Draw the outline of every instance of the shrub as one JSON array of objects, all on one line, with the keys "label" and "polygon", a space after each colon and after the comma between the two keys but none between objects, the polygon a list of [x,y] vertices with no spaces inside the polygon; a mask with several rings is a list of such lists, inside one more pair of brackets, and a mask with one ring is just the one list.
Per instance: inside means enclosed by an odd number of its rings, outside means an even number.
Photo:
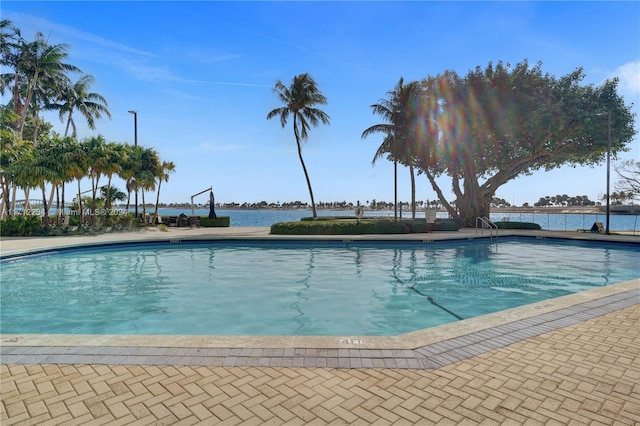
[{"label": "shrub", "polygon": [[8,218],[0,222],[0,235],[5,236],[27,236],[46,235],[46,229],[42,224],[39,216],[21,216],[23,215],[12,218]]},{"label": "shrub", "polygon": [[428,224],[423,220],[403,220],[395,221],[391,219],[365,219],[358,221],[352,218],[348,219],[334,220],[324,218],[320,220],[302,220],[298,222],[287,222],[277,223],[271,226],[271,234],[286,235],[348,235],[371,234],[394,234],[425,233],[431,231],[443,231],[458,230],[457,224],[450,222],[440,222],[433,224]]},{"label": "shrub", "polygon": [[493,222],[497,227],[499,229],[515,229],[534,230],[538,230],[542,228],[538,223],[522,222],[500,221],[498,222]]},{"label": "shrub", "polygon": [[210,219],[205,216],[200,216],[200,226],[205,227],[230,227],[230,216],[219,216],[215,219]]}]

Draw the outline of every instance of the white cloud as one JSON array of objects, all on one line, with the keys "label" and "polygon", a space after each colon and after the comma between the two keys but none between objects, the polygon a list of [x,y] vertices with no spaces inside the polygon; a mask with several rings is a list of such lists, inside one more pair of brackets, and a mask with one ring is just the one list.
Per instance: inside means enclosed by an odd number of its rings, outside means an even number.
[{"label": "white cloud", "polygon": [[610,76],[619,78],[620,82],[619,86],[620,92],[634,98],[640,96],[640,59],[627,63],[617,68]]}]

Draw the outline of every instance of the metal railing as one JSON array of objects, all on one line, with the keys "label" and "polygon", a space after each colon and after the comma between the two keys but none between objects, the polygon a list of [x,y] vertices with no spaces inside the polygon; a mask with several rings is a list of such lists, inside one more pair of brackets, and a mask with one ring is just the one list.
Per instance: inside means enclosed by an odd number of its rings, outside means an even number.
[{"label": "metal railing", "polygon": [[476,220],[476,236],[478,233],[478,228],[479,222],[481,225],[480,227],[481,231],[481,235],[483,235],[484,231],[484,229],[489,229],[490,231],[490,239],[494,238],[493,237],[493,232],[495,229],[495,235],[496,241],[497,243],[498,235],[498,228],[496,224],[492,222],[489,218],[485,217],[477,217]]}]

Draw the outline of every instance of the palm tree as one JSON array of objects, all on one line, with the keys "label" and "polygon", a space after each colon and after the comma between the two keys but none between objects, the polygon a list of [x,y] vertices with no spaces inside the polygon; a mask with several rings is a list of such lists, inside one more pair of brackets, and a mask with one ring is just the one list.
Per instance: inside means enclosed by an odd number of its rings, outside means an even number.
[{"label": "palm tree", "polygon": [[102,186],[100,189],[100,197],[104,202],[104,206],[107,211],[107,218],[109,215],[108,211],[113,203],[113,201],[124,201],[127,197],[127,195],[116,187],[112,186]]},{"label": "palm tree", "polygon": [[[26,77],[26,81],[15,81],[14,99],[13,100],[16,110],[20,115],[20,122],[18,128],[20,136],[23,133],[28,110],[33,104],[32,102],[40,87],[47,86],[40,83],[44,82],[69,80],[64,73],[69,72],[80,72],[78,68],[72,65],[64,63],[63,60],[67,58],[68,54],[66,44],[49,45],[45,39],[42,33],[38,32],[34,41],[23,46],[21,53],[21,58],[18,65],[21,69],[18,75],[22,75]],[[27,91],[23,100],[19,97],[23,92],[20,86]]]},{"label": "palm tree", "polygon": [[418,104],[419,86],[417,82],[411,82],[405,85],[402,76],[393,90],[387,92],[387,98],[381,100],[376,104],[371,105],[374,114],[379,115],[386,122],[374,125],[364,130],[362,134],[363,139],[375,133],[382,133],[386,136],[374,156],[372,164],[387,153],[394,162],[394,216],[397,220],[397,162],[401,161],[410,167],[412,189],[412,213],[415,218],[415,184],[412,155],[413,140],[412,135],[412,123],[417,108],[413,107]]},{"label": "palm tree", "polygon": [[316,126],[321,122],[324,124],[329,124],[330,117],[320,109],[315,108],[316,104],[327,105],[327,100],[325,96],[321,94],[314,79],[308,74],[304,73],[294,77],[290,86],[285,86],[279,79],[275,84],[273,91],[285,106],[274,109],[267,114],[267,120],[279,115],[282,128],[286,126],[289,115],[293,115],[293,128],[297,145],[298,155],[304,172],[310,195],[313,215],[313,218],[317,218],[316,208],[312,188],[306,167],[303,159],[302,152],[301,141],[308,139],[308,131],[311,125]]},{"label": "palm tree", "polygon": [[140,151],[137,146],[131,145],[126,143],[121,146],[121,153],[122,157],[121,162],[121,168],[117,175],[125,181],[125,186],[127,193],[127,201],[125,209],[128,214],[129,204],[130,206],[131,193],[134,189],[134,183],[135,175],[139,167],[139,158]]},{"label": "palm tree", "polygon": [[[82,179],[88,175],[89,165],[89,160],[87,151],[85,150],[85,146],[74,139],[68,140],[67,163],[66,175],[69,181],[76,179],[77,181],[78,197],[77,195],[79,211],[78,211],[80,223],[83,223],[83,211],[81,185]],[[64,205],[64,196],[63,198],[63,207]]]},{"label": "palm tree", "polygon": [[75,179],[80,179],[85,176],[86,169],[83,165],[85,161],[80,157],[81,149],[80,144],[74,138],[68,137],[64,137],[58,140],[55,156],[60,168],[59,181],[55,183],[61,188],[61,199],[58,195],[56,207],[59,219],[66,214],[65,209],[65,185]]},{"label": "palm tree", "polygon": [[162,166],[157,151],[151,148],[135,147],[139,152],[139,163],[140,167],[134,177],[134,184],[133,186],[135,190],[141,189],[143,210],[142,217],[146,219],[146,204],[144,195],[145,191],[151,191],[155,189],[155,180],[162,172]]},{"label": "palm tree", "polygon": [[107,143],[104,137],[100,135],[83,140],[83,146],[87,156],[87,162],[89,169],[89,176],[91,180],[92,194],[92,218],[91,222],[95,226],[95,214],[97,193],[99,188],[99,182],[101,177],[105,172],[109,159],[106,152]]},{"label": "palm tree", "polygon": [[49,212],[45,187],[47,183],[54,183],[60,180],[61,174],[61,163],[57,160],[56,149],[57,141],[51,140],[47,138],[35,147],[33,160],[29,167],[31,176],[37,183],[41,190],[43,210],[43,220],[45,224],[49,225]]},{"label": "palm tree", "polygon": [[95,120],[101,118],[103,114],[111,119],[111,114],[107,108],[108,104],[105,98],[98,93],[89,92],[89,88],[94,81],[94,77],[85,73],[75,84],[67,86],[62,92],[59,97],[60,103],[49,105],[49,109],[55,109],[59,111],[60,120],[63,121],[66,115],[65,137],[67,136],[70,128],[72,129],[71,137],[77,137],[77,132],[76,125],[72,114],[76,110],[84,117],[90,129],[95,130]]},{"label": "palm tree", "polygon": [[172,162],[163,161],[159,176],[158,177],[158,183],[157,196],[154,215],[157,217],[158,213],[158,208],[160,196],[160,192],[161,186],[162,181],[168,182],[169,178],[169,174],[175,172],[175,164]]},{"label": "palm tree", "polygon": [[[122,160],[124,156],[122,145],[114,142],[109,142],[104,147],[104,161],[102,171],[108,177],[106,193],[110,195],[110,191],[113,175],[119,173],[122,168]],[[104,205],[107,209],[111,208],[110,198],[106,198],[107,203]]]},{"label": "palm tree", "polygon": [[9,208],[9,213],[12,218],[15,218],[16,212],[16,190],[21,187],[24,191],[25,201],[24,210],[29,208],[28,202],[30,189],[38,184],[33,182],[33,176],[30,172],[31,165],[35,158],[35,148],[32,143],[26,141],[18,140],[12,144],[6,143],[3,139],[2,160],[2,172],[3,178],[6,182],[7,191],[11,190],[12,194],[9,206],[9,200],[6,201]]}]

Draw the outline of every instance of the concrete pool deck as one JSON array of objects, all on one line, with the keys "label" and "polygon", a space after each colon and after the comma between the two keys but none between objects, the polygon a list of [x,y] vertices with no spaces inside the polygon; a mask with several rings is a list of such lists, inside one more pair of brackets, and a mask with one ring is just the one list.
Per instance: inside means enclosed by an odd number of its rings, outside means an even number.
[{"label": "concrete pool deck", "polygon": [[[400,336],[377,338],[353,336],[315,337],[122,336],[1,335],[0,418],[1,424],[84,424],[89,423],[150,424],[444,424],[637,424],[640,420],[640,279]],[[0,254],[6,256],[65,246],[159,239],[216,238],[280,238],[268,235],[268,228],[171,229],[167,232],[154,231],[76,237],[1,239]],[[500,236],[517,235],[639,242],[638,237],[598,235],[551,231],[500,231]],[[453,238],[476,238],[475,229],[456,232],[415,235],[334,237],[342,239],[411,239],[426,242]]]}]

